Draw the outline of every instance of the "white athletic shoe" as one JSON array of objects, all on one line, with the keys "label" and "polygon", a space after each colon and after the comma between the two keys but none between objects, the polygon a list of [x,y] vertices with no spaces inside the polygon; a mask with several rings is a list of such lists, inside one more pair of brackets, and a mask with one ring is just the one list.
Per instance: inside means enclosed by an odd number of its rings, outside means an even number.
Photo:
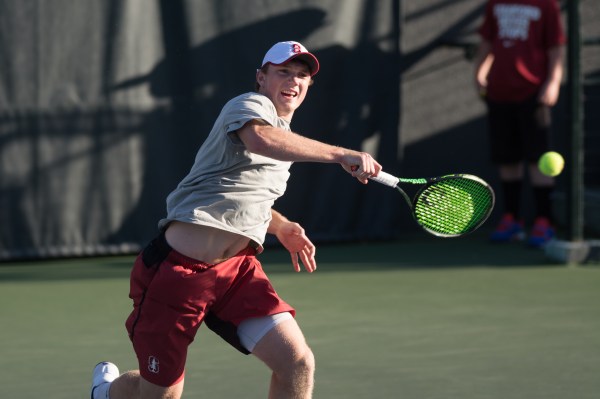
[{"label": "white athletic shoe", "polygon": [[93,375],[91,393],[91,399],[94,399],[94,392],[97,388],[103,384],[112,382],[120,375],[119,371],[116,365],[112,363],[108,362],[99,362],[95,367],[93,371]]}]

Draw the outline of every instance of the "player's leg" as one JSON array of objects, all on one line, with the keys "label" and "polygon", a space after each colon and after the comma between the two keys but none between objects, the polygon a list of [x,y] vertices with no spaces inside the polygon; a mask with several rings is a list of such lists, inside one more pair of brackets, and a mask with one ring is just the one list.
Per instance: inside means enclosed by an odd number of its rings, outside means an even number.
[{"label": "player's leg", "polygon": [[506,163],[498,165],[499,176],[502,181],[515,181],[523,179],[524,173],[524,166],[522,162],[515,163]]},{"label": "player's leg", "polygon": [[[214,276],[205,276],[213,271],[209,268],[197,269],[179,254],[171,250],[162,235],[156,239],[138,256],[131,274],[131,285],[130,294],[135,307],[125,323],[139,362],[139,370],[128,372],[115,378],[116,367],[107,367],[105,372],[95,373],[94,382],[104,379],[107,383],[96,384],[98,388],[93,389],[92,399],[157,398],[180,398],[183,390],[183,379],[188,347],[195,335],[200,322],[194,309],[206,307],[202,299],[197,297],[196,292],[209,292],[214,284]],[[192,274],[195,279],[185,278]]]},{"label": "player's leg", "polygon": [[550,149],[550,131],[551,117],[550,108],[536,101],[523,107],[523,130],[528,133],[524,145],[529,166],[529,176],[533,191],[533,197],[535,204],[535,220],[529,235],[528,244],[533,247],[540,247],[554,237],[555,233],[553,225],[551,196],[554,189],[555,182],[554,178],[544,175],[539,171],[537,163],[541,155]]},{"label": "player's leg", "polygon": [[219,335],[227,342],[244,354],[253,354],[265,363],[272,371],[270,398],[308,398],[312,396],[314,373],[314,360],[312,352],[306,343],[305,339],[293,316],[295,312],[293,308],[279,297],[255,256],[247,256],[240,265],[235,259],[219,264],[221,281],[227,284],[220,291],[233,293],[214,303],[212,309],[204,319],[207,327]]},{"label": "player's leg", "polygon": [[521,220],[520,207],[524,170],[522,161],[521,140],[519,135],[518,122],[514,104],[488,102],[488,119],[490,138],[491,161],[497,166],[502,187],[504,214],[490,238],[494,242],[520,241],[524,239],[523,221]]},{"label": "player's leg", "polygon": [[554,187],[555,181],[554,177],[548,176],[541,173],[538,166],[538,162],[530,162],[528,168],[529,166],[529,174],[533,187]]},{"label": "player's leg", "polygon": [[306,341],[297,323],[292,317],[278,324],[262,337],[252,350],[253,355],[261,359],[272,371],[269,399],[286,398],[303,399],[312,397],[314,382],[315,363],[313,354]]},{"label": "player's leg", "polygon": [[554,178],[542,174],[539,170],[537,163],[532,163],[529,168],[536,214],[533,225],[529,234],[528,245],[535,248],[543,246],[545,244],[555,236],[555,231],[553,219],[552,204],[552,194],[554,190]]},{"label": "player's leg", "polygon": [[183,380],[172,386],[168,387],[164,387],[153,384],[141,377],[139,371],[135,370],[123,374],[111,383],[109,398],[113,399],[179,399],[182,395],[184,382]]}]

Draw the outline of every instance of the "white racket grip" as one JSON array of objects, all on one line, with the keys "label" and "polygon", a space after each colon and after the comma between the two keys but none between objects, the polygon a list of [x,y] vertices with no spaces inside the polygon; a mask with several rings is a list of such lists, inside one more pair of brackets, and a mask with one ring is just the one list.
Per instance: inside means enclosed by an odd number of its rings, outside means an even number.
[{"label": "white racket grip", "polygon": [[377,176],[373,176],[369,178],[369,179],[374,181],[378,183],[386,185],[390,187],[396,187],[400,180],[400,179],[388,173],[381,171],[380,171]]}]

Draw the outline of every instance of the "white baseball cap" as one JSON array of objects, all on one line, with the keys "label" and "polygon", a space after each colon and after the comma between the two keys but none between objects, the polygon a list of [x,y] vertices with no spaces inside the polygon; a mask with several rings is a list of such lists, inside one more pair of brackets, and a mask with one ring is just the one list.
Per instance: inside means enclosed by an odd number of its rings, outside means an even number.
[{"label": "white baseball cap", "polygon": [[292,41],[286,41],[284,42],[278,42],[269,49],[264,58],[261,67],[263,67],[268,63],[275,65],[281,65],[295,58],[298,58],[306,62],[309,66],[311,72],[311,76],[314,76],[319,70],[319,63],[316,57],[306,49],[303,45],[298,42]]}]

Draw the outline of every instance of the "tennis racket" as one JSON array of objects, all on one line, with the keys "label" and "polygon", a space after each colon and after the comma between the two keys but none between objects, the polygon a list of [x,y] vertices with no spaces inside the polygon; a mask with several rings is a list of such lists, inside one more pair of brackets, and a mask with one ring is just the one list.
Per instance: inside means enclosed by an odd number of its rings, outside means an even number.
[{"label": "tennis racket", "polygon": [[[467,174],[454,174],[430,178],[399,178],[384,172],[379,172],[378,176],[370,177],[371,180],[397,189],[402,195],[411,209],[415,221],[427,232],[439,237],[459,237],[474,231],[484,223],[492,212],[495,202],[495,194],[490,185],[479,177]],[[412,200],[406,192],[400,187],[401,183],[421,185]]]}]

